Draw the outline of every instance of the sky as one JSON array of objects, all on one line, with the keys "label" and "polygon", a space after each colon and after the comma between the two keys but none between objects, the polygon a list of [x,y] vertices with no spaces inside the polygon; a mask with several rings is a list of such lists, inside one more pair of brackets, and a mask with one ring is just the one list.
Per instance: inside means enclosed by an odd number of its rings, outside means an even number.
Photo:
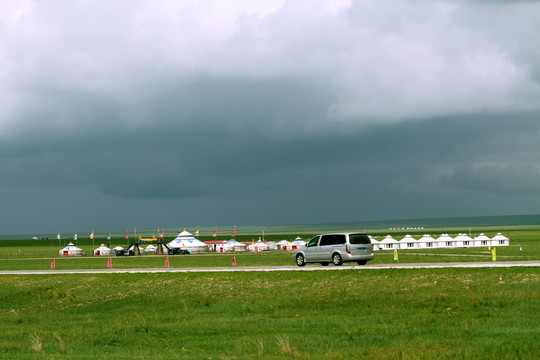
[{"label": "sky", "polygon": [[540,1],[420,0],[311,1],[303,0],[168,1],[164,0],[62,1],[0,0],[0,234],[164,227],[300,224],[445,217],[540,214]]}]

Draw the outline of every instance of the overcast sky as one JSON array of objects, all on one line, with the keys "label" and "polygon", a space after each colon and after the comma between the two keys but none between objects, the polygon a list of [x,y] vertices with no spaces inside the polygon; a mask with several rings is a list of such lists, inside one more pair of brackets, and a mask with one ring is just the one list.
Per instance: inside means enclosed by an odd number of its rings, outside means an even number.
[{"label": "overcast sky", "polygon": [[0,233],[64,232],[169,226],[262,225],[377,220],[430,217],[540,214],[540,1],[467,1],[407,0],[327,1],[134,1],[46,1],[0,0]]}]

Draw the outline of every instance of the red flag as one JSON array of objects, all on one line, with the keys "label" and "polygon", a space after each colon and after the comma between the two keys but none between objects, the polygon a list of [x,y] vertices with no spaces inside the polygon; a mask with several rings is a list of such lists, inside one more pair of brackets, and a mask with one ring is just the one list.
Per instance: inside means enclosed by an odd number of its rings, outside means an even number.
[{"label": "red flag", "polygon": [[126,232],[125,237],[126,241],[129,237],[128,232]]},{"label": "red flag", "polygon": [[107,263],[107,268],[111,268],[112,266],[111,259],[109,256]]},{"label": "red flag", "polygon": [[233,228],[232,233],[232,237],[235,237],[235,231]]},{"label": "red flag", "polygon": [[51,261],[51,269],[55,269],[55,261],[53,258]]},{"label": "red flag", "polygon": [[236,264],[235,257],[232,258],[232,263],[233,267],[236,267]]},{"label": "red flag", "polygon": [[169,259],[170,258],[166,257],[165,261],[165,265],[168,269],[169,267]]},{"label": "red flag", "polygon": [[216,237],[217,235],[215,230],[213,233],[213,237]]},{"label": "red flag", "polygon": [[160,232],[159,234],[159,238],[162,239],[163,237],[163,232]]},{"label": "red flag", "polygon": [[94,233],[93,231],[90,235],[90,239],[93,240],[94,238]]}]

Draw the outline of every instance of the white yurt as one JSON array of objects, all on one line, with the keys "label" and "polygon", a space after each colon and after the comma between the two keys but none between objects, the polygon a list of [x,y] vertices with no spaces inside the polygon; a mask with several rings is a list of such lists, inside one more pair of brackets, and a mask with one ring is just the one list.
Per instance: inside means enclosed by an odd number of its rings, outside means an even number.
[{"label": "white yurt", "polygon": [[145,253],[155,253],[157,251],[157,247],[154,245],[151,244],[147,246],[144,250]]},{"label": "white yurt", "polygon": [[64,256],[81,256],[85,255],[85,254],[82,249],[81,249],[73,244],[74,243],[69,243],[67,246],[60,250],[59,251],[59,255]]},{"label": "white yurt", "polygon": [[298,236],[295,240],[290,243],[287,249],[290,251],[294,251],[297,249],[306,245],[306,242],[303,240]]},{"label": "white yurt", "polygon": [[492,240],[483,233],[481,233],[481,234],[473,239],[475,248],[476,247],[491,246],[491,242]]},{"label": "white yurt", "polygon": [[208,245],[201,241],[197,239],[190,233],[185,230],[182,232],[177,234],[177,238],[168,243],[167,246],[172,249],[177,249],[188,250],[192,253],[208,252],[209,250]]},{"label": "white yurt", "polygon": [[104,245],[105,244],[101,244],[99,247],[94,250],[94,255],[97,256],[105,256],[112,255],[112,250]]},{"label": "white yurt", "polygon": [[497,233],[491,240],[491,246],[509,246],[509,238],[508,238],[500,233]]},{"label": "white yurt", "polygon": [[277,249],[277,245],[276,242],[272,241],[268,241],[270,242],[266,242],[266,246],[267,245],[269,250],[275,250]]},{"label": "white yurt", "polygon": [[441,234],[436,240],[438,249],[439,248],[452,248],[455,246],[454,241],[454,239],[448,234]]},{"label": "white yurt", "polygon": [[385,250],[399,249],[399,244],[391,235],[387,235],[380,243],[380,249]]},{"label": "white yurt", "polygon": [[399,249],[415,249],[419,248],[419,244],[417,240],[412,237],[411,235],[407,234],[400,240],[399,241]]},{"label": "white yurt", "polygon": [[228,241],[224,241],[223,244],[219,245],[218,246],[218,252],[219,250],[220,245],[224,252],[228,252],[235,251],[233,252],[242,251],[246,251],[247,249],[247,245],[243,243],[237,241],[233,239],[232,239]]},{"label": "white yurt", "polygon": [[124,248],[120,246],[117,246],[113,248],[112,251],[115,255],[117,251],[121,251],[125,249]]},{"label": "white yurt", "polygon": [[368,235],[369,238],[371,243],[373,246],[373,251],[381,250],[380,249],[380,243],[370,235]]},{"label": "white yurt", "polygon": [[269,250],[269,246],[265,243],[264,243],[260,240],[255,243],[247,246],[248,250],[255,252],[267,251]]},{"label": "white yurt", "polygon": [[432,236],[428,234],[424,234],[418,241],[419,248],[436,248],[438,244],[438,243]]},{"label": "white yurt", "polygon": [[463,233],[458,234],[454,239],[454,243],[456,247],[471,247],[472,245],[472,238],[470,238],[467,234]]},{"label": "white yurt", "polygon": [[283,250],[287,250],[288,249],[290,245],[289,241],[285,240],[280,240],[276,245],[277,249]]}]

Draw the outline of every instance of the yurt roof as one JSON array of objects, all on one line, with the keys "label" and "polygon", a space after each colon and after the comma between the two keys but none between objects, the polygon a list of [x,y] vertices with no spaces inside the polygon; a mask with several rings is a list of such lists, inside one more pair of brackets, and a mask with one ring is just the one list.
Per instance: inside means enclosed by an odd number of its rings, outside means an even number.
[{"label": "yurt roof", "polygon": [[425,234],[417,241],[422,242],[431,242],[436,240],[432,237],[432,236],[428,234]]},{"label": "yurt roof", "polygon": [[277,243],[279,245],[285,244],[289,244],[289,241],[285,240],[282,240]]},{"label": "yurt roof", "polygon": [[110,250],[108,247],[103,244],[102,244],[97,248],[94,250]]},{"label": "yurt roof", "polygon": [[184,237],[191,237],[194,235],[190,233],[189,232],[185,230],[177,234],[177,238]]},{"label": "yurt roof", "polygon": [[509,240],[506,236],[502,235],[502,233],[498,233],[491,239],[494,240]]},{"label": "yurt roof", "polygon": [[391,235],[387,235],[381,242],[382,243],[396,243],[399,242],[395,240]]},{"label": "yurt roof", "polygon": [[62,249],[63,250],[83,250],[81,249],[73,244],[74,243],[69,243],[67,246]]},{"label": "yurt roof", "polygon": [[476,236],[476,240],[492,240],[488,237],[483,233],[481,233],[477,238]]},{"label": "yurt roof", "polygon": [[412,236],[408,234],[404,236],[399,242],[407,243],[411,243],[416,242],[418,241],[412,237]]},{"label": "yurt roof", "polygon": [[116,247],[112,249],[114,250],[123,250],[124,248],[120,246],[116,246]]},{"label": "yurt roof", "polygon": [[441,234],[437,239],[437,241],[451,241],[454,239],[448,234]]}]

